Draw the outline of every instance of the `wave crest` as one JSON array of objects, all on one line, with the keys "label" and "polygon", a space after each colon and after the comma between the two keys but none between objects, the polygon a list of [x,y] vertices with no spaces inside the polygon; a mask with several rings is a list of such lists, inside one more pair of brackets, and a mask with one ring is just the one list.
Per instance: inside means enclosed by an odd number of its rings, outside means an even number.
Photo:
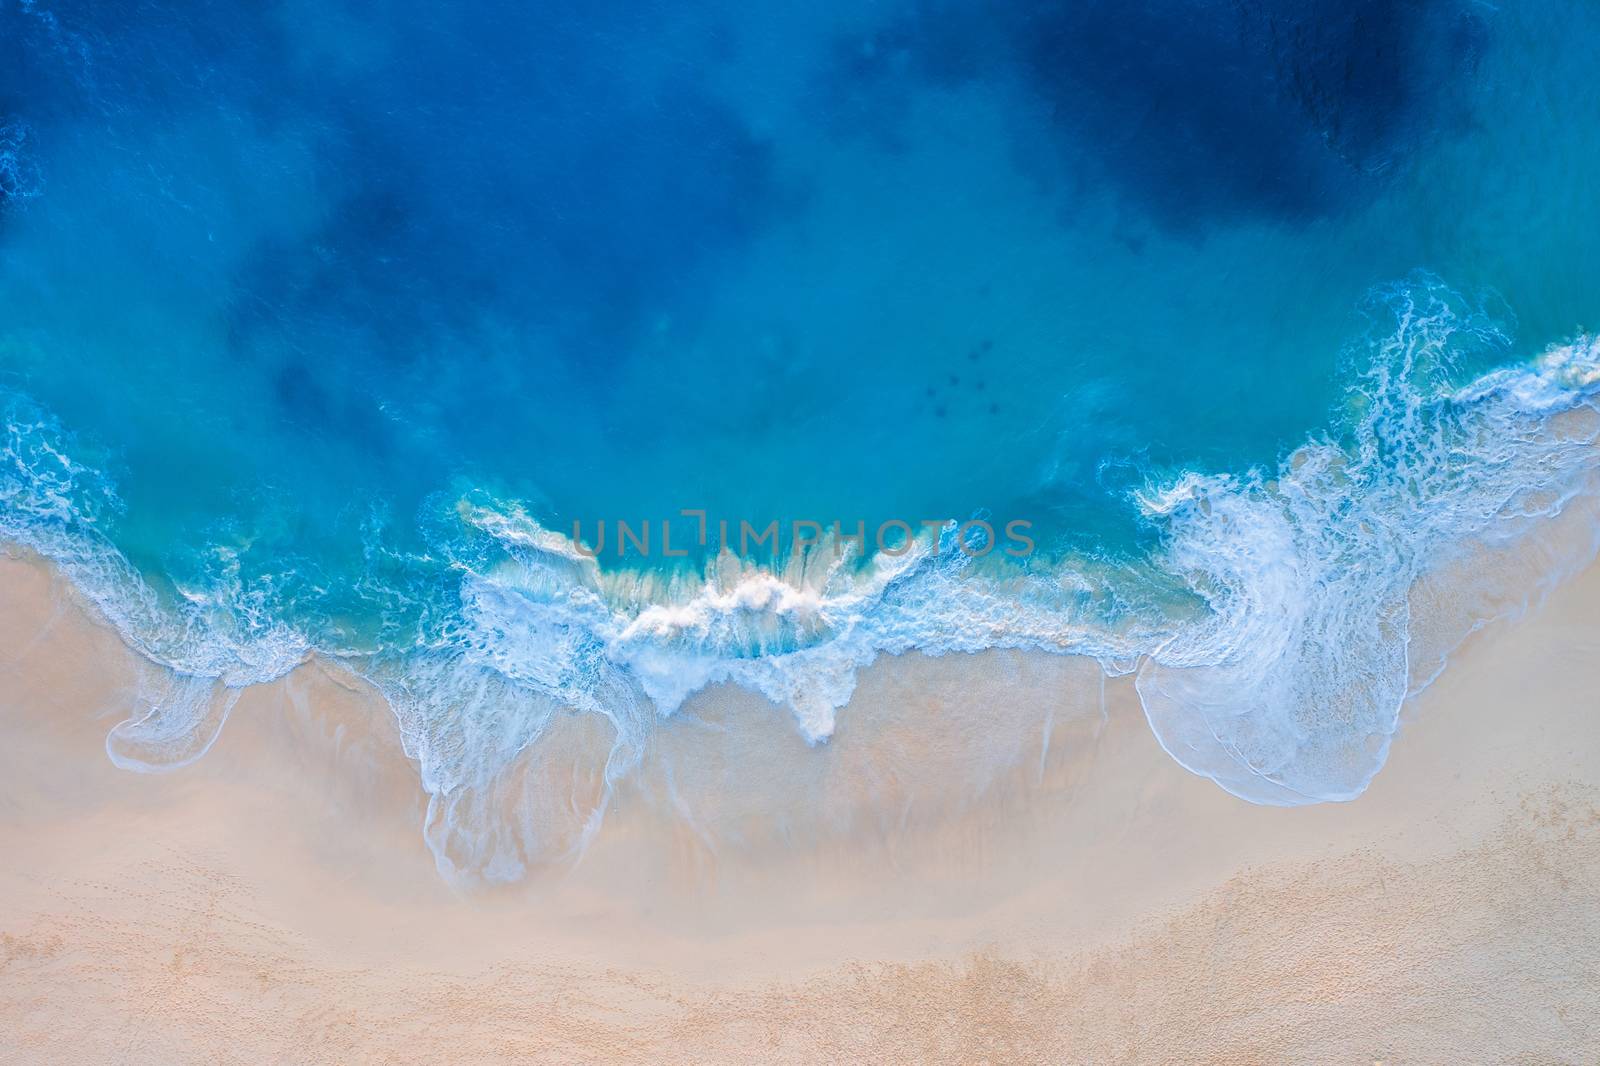
[{"label": "wave crest", "polygon": [[[1483,595],[1444,596],[1438,578],[1524,539],[1580,499],[1595,499],[1600,466],[1600,348],[1587,338],[1459,385],[1462,361],[1489,353],[1503,362],[1509,343],[1491,319],[1428,277],[1377,294],[1374,333],[1352,357],[1362,365],[1335,431],[1302,445],[1274,471],[1182,475],[1148,485],[1134,501],[1162,536],[1153,558],[1119,565],[1075,560],[997,575],[955,550],[954,529],[900,557],[840,558],[829,544],[769,571],[724,554],[697,577],[605,571],[511,503],[475,498],[454,503],[441,568],[444,603],[417,632],[362,654],[322,647],[288,622],[271,589],[246,586],[226,549],[213,549],[204,581],[161,598],[106,539],[117,501],[107,478],[70,458],[74,442],[39,409],[16,396],[5,400],[6,440],[0,459],[0,536],[52,558],[140,654],[171,669],[107,741],[113,760],[134,769],[164,769],[197,759],[217,736],[238,687],[278,677],[317,649],[374,682],[392,710],[430,798],[425,834],[445,875],[505,879],[580,850],[602,820],[616,784],[640,766],[656,730],[694,693],[713,685],[736,684],[786,708],[809,745],[828,741],[864,667],[880,655],[1033,648],[1094,658],[1107,675],[1137,670],[1136,686],[1156,737],[1180,763],[1250,801],[1286,805],[1358,795],[1384,762],[1405,698],[1428,681],[1459,637],[1486,618],[1524,604],[1535,582],[1471,575]],[[1593,557],[1595,523],[1582,546],[1561,559]]]}]

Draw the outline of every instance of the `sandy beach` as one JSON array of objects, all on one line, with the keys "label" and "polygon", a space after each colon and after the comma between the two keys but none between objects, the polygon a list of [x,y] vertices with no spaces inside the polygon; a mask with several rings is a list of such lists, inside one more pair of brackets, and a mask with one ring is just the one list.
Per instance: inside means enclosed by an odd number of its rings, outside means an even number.
[{"label": "sandy beach", "polygon": [[1600,1064],[1600,255],[1600,74],[1597,0],[1162,0],[1156,4],[899,0],[799,4],[0,0],[0,1066],[423,1064]]},{"label": "sandy beach", "polygon": [[[736,689],[705,692],[659,733],[641,774],[622,789],[580,859],[548,864],[509,886],[467,889],[441,878],[421,833],[427,802],[382,701],[342,669],[311,661],[280,682],[245,691],[207,757],[169,774],[137,774],[115,768],[102,750],[142,667],[38,559],[0,559],[0,775],[0,1063],[803,1061],[954,1062],[1593,1062],[1600,1046],[1600,732],[1593,716],[1600,672],[1600,567],[1562,586],[1531,616],[1477,632],[1439,680],[1410,704],[1387,768],[1356,802],[1296,808],[1252,807],[1183,770],[1156,745],[1126,677],[1103,681],[1095,663],[1035,654],[887,658],[868,669],[832,743],[809,751],[779,711]],[[578,718],[527,764],[503,803],[571,838],[600,791]],[[741,716],[723,745],[704,738]],[[732,786],[764,781],[759,799]]]}]

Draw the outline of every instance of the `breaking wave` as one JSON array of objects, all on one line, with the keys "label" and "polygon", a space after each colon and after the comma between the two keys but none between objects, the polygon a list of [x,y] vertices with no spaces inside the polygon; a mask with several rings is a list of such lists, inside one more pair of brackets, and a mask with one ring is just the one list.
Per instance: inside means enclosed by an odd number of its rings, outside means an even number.
[{"label": "breaking wave", "polygon": [[[1587,337],[1464,382],[1465,369],[1487,357],[1506,364],[1510,343],[1493,320],[1429,277],[1375,293],[1372,336],[1352,350],[1349,403],[1328,432],[1287,455],[1278,469],[1152,477],[1131,502],[1159,532],[1159,548],[1139,560],[1066,560],[1009,571],[986,567],[953,548],[954,529],[900,557],[850,558],[824,546],[773,571],[723,555],[694,578],[603,570],[510,502],[476,498],[452,502],[449,519],[472,548],[442,562],[449,599],[407,638],[356,650],[322,641],[271,588],[244,581],[226,549],[209,548],[208,582],[163,596],[118,552],[104,532],[118,505],[108,478],[76,460],[72,437],[23,396],[3,400],[6,436],[0,454],[0,536],[51,558],[154,669],[133,715],[113,730],[106,747],[117,764],[142,771],[185,765],[210,747],[241,687],[279,677],[314,652],[338,659],[372,682],[386,699],[431,800],[425,834],[447,876],[516,879],[532,859],[579,848],[602,819],[612,787],[641,764],[651,735],[695,693],[717,683],[744,687],[787,709],[807,743],[825,744],[853,693],[858,671],[882,654],[1034,649],[1095,658],[1107,674],[1132,673],[1155,736],[1179,763],[1251,802],[1285,804],[1348,799],[1360,793],[1384,762],[1404,701],[1436,674],[1451,647],[1485,618],[1522,607],[1553,572],[1593,557],[1596,533],[1529,580],[1494,579],[1492,566],[1468,567],[1484,594],[1442,601],[1431,583],[1539,531],[1577,502],[1595,499],[1600,474],[1600,347]],[[505,817],[505,777],[562,721],[575,716],[604,734],[591,803],[570,833],[546,819]]]}]

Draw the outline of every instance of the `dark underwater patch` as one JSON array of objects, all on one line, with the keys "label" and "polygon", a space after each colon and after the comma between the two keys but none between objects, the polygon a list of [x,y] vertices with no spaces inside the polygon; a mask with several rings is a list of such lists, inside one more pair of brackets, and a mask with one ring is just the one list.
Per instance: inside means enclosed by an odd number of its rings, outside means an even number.
[{"label": "dark underwater patch", "polygon": [[389,359],[403,358],[416,340],[492,320],[502,326],[537,330],[583,361],[614,358],[644,315],[681,311],[687,282],[710,260],[747,240],[771,206],[766,149],[723,109],[685,89],[643,104],[574,95],[518,98],[509,112],[465,93],[404,113],[355,111],[340,116],[340,134],[324,165],[339,196],[322,227],[298,244],[263,248],[239,283],[254,310],[252,327],[286,328],[347,317],[380,334]]},{"label": "dark underwater patch", "polygon": [[688,76],[645,84],[630,82],[622,59],[630,30],[584,11],[547,9],[490,22],[465,18],[403,20],[392,27],[392,50],[381,66],[347,87],[350,95],[325,112],[324,167],[339,199],[323,228],[299,247],[267,250],[243,281],[259,307],[290,323],[307,313],[367,317],[374,306],[392,311],[386,344],[404,349],[397,329],[429,332],[488,315],[503,324],[541,330],[584,361],[615,357],[643,315],[672,312],[698,267],[745,241],[774,205],[767,149],[727,109],[703,94]]},{"label": "dark underwater patch", "polygon": [[1368,195],[1406,164],[1429,138],[1460,123],[1479,56],[1489,41],[1482,17],[1459,0],[1135,0],[984,5],[964,0],[918,3],[870,39],[842,42],[836,72],[839,100],[865,99],[870,85],[885,95],[881,118],[892,122],[896,93],[915,92],[916,81],[947,86],[987,80],[1019,89],[1021,136],[1049,140],[1078,169],[1101,174],[1162,223],[1183,230],[1238,218],[1303,219],[1328,214]]},{"label": "dark underwater patch", "polygon": [[[146,132],[213,114],[246,137],[281,136],[306,142],[315,154],[323,221],[309,234],[265,234],[235,279],[228,328],[234,355],[276,364],[285,348],[400,364],[439,347],[445,333],[484,327],[541,334],[576,367],[600,367],[621,357],[643,322],[693,315],[702,270],[742,245],[779,206],[767,147],[727,106],[708,95],[693,53],[670,65],[649,62],[657,35],[677,15],[672,7],[635,2],[457,6],[401,0],[377,10],[332,4],[316,12],[328,21],[311,28],[291,22],[291,9],[215,2],[92,4],[70,0],[36,11],[0,0],[0,53],[18,62],[0,73],[0,98],[19,97],[37,124],[92,129],[118,163],[136,168]],[[721,46],[706,33],[703,50]]]}]

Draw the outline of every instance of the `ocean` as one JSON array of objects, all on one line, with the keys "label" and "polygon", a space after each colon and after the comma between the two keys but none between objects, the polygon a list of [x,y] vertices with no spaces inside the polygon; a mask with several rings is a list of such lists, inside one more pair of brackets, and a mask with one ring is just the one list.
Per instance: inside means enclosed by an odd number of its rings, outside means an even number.
[{"label": "ocean", "polygon": [[1418,584],[1520,542],[1593,493],[1600,470],[1600,275],[1590,235],[1600,230],[1600,77],[1586,44],[1600,35],[1600,9],[1579,0],[1497,6],[1465,0],[773,3],[215,3],[0,0],[0,537],[53,561],[159,673],[106,742],[110,759],[135,771],[172,770],[204,756],[238,693],[319,654],[371,681],[390,706],[432,801],[428,836],[448,874],[519,877],[478,797],[562,715],[592,716],[611,737],[598,772],[621,781],[697,690],[730,683],[764,694],[811,745],[828,744],[862,669],[880,655],[1030,649],[1095,657],[1111,675],[1133,674],[1155,735],[1178,762],[1252,803],[1296,804],[1356,797],[1383,765],[1404,701],[1437,673],[1454,642],[1492,615],[1521,607],[1555,574],[1480,575],[1484,591],[1421,621]]}]

